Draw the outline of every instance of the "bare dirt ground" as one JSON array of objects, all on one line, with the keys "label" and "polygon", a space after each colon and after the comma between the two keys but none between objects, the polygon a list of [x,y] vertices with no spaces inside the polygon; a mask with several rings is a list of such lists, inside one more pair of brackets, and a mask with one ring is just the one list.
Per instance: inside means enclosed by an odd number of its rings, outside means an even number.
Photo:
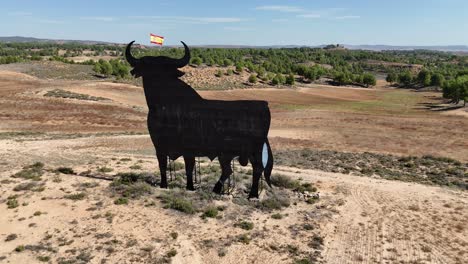
[{"label": "bare dirt ground", "polygon": [[[32,263],[44,261],[54,263],[156,263],[160,262],[185,263],[292,263],[306,259],[323,263],[466,263],[468,258],[468,231],[465,223],[468,216],[468,194],[463,190],[349,175],[286,167],[276,167],[275,172],[317,187],[321,193],[318,203],[308,204],[297,192],[291,193],[290,206],[266,212],[255,207],[256,201],[240,204],[236,202],[244,193],[209,200],[209,205],[226,207],[216,218],[201,218],[203,210],[191,215],[165,208],[158,196],[173,192],[152,188],[151,194],[129,201],[127,205],[114,204],[117,197],[109,188],[109,182],[56,172],[57,167],[71,167],[76,173],[87,172],[112,177],[119,172],[156,172],[157,168],[153,147],[146,133],[146,106],[141,88],[125,84],[88,80],[42,79],[16,71],[0,71],[0,263]],[[272,111],[272,126],[270,134],[273,150],[312,148],[351,152],[370,152],[400,155],[427,155],[444,156],[468,162],[468,120],[464,114],[430,111],[427,104],[441,103],[440,94],[391,89],[380,83],[376,89],[344,88],[314,84],[285,89],[244,89],[221,91],[200,91],[203,97],[229,100],[252,99],[269,101]],[[35,162],[42,162],[46,165],[39,181],[10,176]],[[108,99],[99,101],[44,96],[47,92],[56,89]],[[253,223],[253,229],[246,231],[235,224],[243,220]],[[85,196],[72,199],[66,197],[81,193]],[[279,193],[282,188],[276,187],[273,191]]]},{"label": "bare dirt ground", "polygon": [[[312,254],[317,246],[312,243],[315,234],[320,234],[324,242],[318,262],[332,263],[465,263],[468,246],[468,231],[464,222],[468,216],[468,195],[465,191],[402,182],[285,167],[277,167],[274,171],[318,186],[321,196],[319,203],[311,205],[299,201],[287,208],[267,213],[236,205],[229,195],[213,204],[227,206],[220,218],[204,220],[197,215],[188,215],[167,209],[155,198],[166,191],[155,188],[154,193],[138,200],[133,200],[127,205],[116,205],[108,182],[52,172],[59,166],[72,167],[77,173],[89,170],[95,172],[103,167],[114,168],[108,175],[128,171],[131,165],[141,164],[139,171],[155,171],[157,167],[147,137],[143,135],[60,140],[26,141],[3,140],[1,148],[2,169],[0,175],[3,180],[0,186],[2,213],[0,220],[0,234],[3,240],[13,233],[18,237],[2,244],[0,254],[6,263],[38,263],[38,257],[50,257],[53,263],[69,260],[79,264],[82,259],[99,264],[103,258],[109,263],[151,263],[168,261],[164,258],[170,250],[175,249],[177,253],[171,263],[291,263],[303,254]],[[33,161],[44,161],[47,169],[40,182],[45,188],[41,191],[14,191],[15,187],[32,181],[9,177]],[[242,219],[253,223],[253,230],[246,231],[234,226]],[[6,203],[15,194],[20,207],[8,210]],[[69,194],[85,193],[87,197],[76,201],[65,198]],[[247,245],[239,239],[244,234],[248,234],[250,241]],[[27,247],[23,252],[14,251],[20,245]],[[282,219],[273,219],[272,214],[282,214]],[[177,233],[175,240],[170,233]]]}]

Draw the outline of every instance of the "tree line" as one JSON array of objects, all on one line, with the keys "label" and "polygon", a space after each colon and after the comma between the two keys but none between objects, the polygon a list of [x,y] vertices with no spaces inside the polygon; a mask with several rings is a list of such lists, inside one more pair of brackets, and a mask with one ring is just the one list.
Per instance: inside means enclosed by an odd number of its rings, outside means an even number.
[{"label": "tree line", "polygon": [[[201,65],[226,67],[226,71],[217,76],[233,74],[232,66],[238,72],[249,71],[249,82],[265,81],[273,85],[292,84],[297,80],[304,82],[312,82],[324,77],[330,78],[335,85],[356,85],[368,87],[376,84],[375,72],[387,74],[387,81],[400,87],[415,88],[430,86],[442,87],[447,98],[456,98],[452,101],[463,100],[464,93],[461,87],[464,82],[464,75],[468,75],[468,57],[444,52],[422,50],[404,51],[375,51],[313,48],[304,47],[300,48],[280,48],[276,49],[250,48],[191,48],[192,59],[190,63],[194,65]],[[113,44],[96,44],[92,45],[77,43],[60,44],[56,43],[0,43],[0,64],[4,64],[47,59],[67,63],[76,63],[68,57],[83,55],[85,50],[90,55],[96,56],[105,54],[117,57],[109,61],[100,60],[96,61],[91,60],[81,63],[92,65],[95,72],[101,75],[108,76],[113,75],[123,79],[129,76],[129,65],[121,58],[125,46]],[[133,52],[136,57],[162,55],[172,57],[181,57],[184,51],[180,48],[165,47],[161,48],[135,47]],[[416,71],[410,69],[414,64],[423,69]],[[396,63],[404,66],[398,68],[391,64]]]}]

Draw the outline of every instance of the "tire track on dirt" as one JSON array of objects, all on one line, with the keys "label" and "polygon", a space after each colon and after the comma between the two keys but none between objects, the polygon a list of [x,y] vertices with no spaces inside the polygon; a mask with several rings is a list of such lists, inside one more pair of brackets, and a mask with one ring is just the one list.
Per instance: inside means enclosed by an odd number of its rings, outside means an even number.
[{"label": "tire track on dirt", "polygon": [[[324,196],[332,195],[336,197],[340,196],[346,203],[338,208],[339,214],[331,221],[323,224],[326,244],[323,255],[327,263],[427,263],[463,263],[463,253],[459,258],[459,253],[468,251],[468,243],[464,243],[468,233],[466,229],[456,231],[452,226],[468,215],[466,208],[458,205],[456,213],[449,214],[444,201],[453,201],[464,204],[468,201],[466,194],[461,191],[454,191],[443,188],[427,186],[417,184],[322,172],[310,170],[302,170],[297,174],[297,168],[293,170],[281,167],[276,169],[283,174],[314,182],[320,181],[320,190]],[[339,193],[333,192],[337,186],[345,190]]]}]

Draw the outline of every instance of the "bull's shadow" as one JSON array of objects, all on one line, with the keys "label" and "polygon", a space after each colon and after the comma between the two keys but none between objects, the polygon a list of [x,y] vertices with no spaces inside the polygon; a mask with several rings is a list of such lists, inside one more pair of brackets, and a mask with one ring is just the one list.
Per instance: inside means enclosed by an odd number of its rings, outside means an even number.
[{"label": "bull's shadow", "polygon": [[188,190],[194,190],[193,179],[193,170],[195,163],[195,157],[208,157],[212,160],[218,157],[222,171],[221,177],[215,185],[213,191],[217,193],[221,193],[224,182],[232,173],[231,162],[234,157],[239,157],[239,163],[244,167],[250,162],[253,168],[253,178],[249,198],[258,198],[258,190],[260,178],[263,172],[266,180],[270,186],[270,177],[273,166],[273,158],[271,149],[267,138],[271,120],[269,107],[267,101],[255,101],[251,100],[235,101],[205,100],[189,85],[179,79],[184,73],[179,70],[190,62],[190,50],[184,42],[185,56],[179,59],[175,59],[163,56],[147,56],[140,58],[135,58],[131,53],[132,42],[127,45],[125,56],[132,68],[131,74],[136,77],[142,77],[145,96],[149,110],[147,121],[148,129],[155,148],[160,170],[161,178],[160,187],[167,188],[167,157],[174,160],[183,155],[185,163]]}]

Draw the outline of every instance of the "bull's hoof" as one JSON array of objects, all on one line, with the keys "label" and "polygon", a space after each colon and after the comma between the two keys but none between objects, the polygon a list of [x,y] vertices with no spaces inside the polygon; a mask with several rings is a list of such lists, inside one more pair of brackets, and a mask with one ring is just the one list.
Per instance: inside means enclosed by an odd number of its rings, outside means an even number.
[{"label": "bull's hoof", "polygon": [[214,187],[213,190],[213,192],[217,194],[221,194],[222,192],[223,187],[221,183],[217,182]]},{"label": "bull's hoof", "polygon": [[257,194],[249,193],[249,197],[248,198],[249,200],[254,199],[259,199],[259,196],[257,192]]}]

